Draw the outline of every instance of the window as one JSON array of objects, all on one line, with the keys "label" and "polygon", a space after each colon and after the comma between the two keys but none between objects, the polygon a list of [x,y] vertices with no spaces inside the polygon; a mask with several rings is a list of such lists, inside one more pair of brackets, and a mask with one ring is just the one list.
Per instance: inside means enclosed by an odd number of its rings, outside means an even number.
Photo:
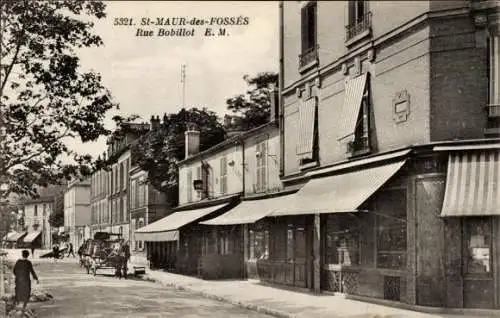
[{"label": "window", "polygon": [[38,215],[38,206],[36,203],[34,206],[34,217],[37,217]]},{"label": "window", "polygon": [[465,247],[467,250],[466,254],[467,256],[465,270],[467,274],[492,274],[492,260],[491,256],[492,248],[492,233],[491,218],[472,218],[464,220],[465,224],[465,228],[466,242]]},{"label": "window", "polygon": [[193,192],[193,186],[192,173],[190,169],[187,172],[187,200],[188,202],[192,202],[193,200],[193,195],[192,190]]},{"label": "window", "polygon": [[306,166],[312,163],[316,163],[318,158],[318,130],[317,107],[317,97],[311,97],[299,106],[299,126],[297,131],[298,135],[298,142],[296,152],[301,166]]},{"label": "window", "polygon": [[267,187],[267,145],[266,141],[261,143],[257,144],[256,151],[256,162],[257,160],[256,169],[256,192],[266,191]]},{"label": "window", "polygon": [[221,195],[226,194],[228,190],[227,187],[227,159],[226,157],[222,157],[221,159],[220,157],[220,193]]},{"label": "window", "polygon": [[220,232],[219,247],[219,253],[222,255],[227,255],[232,254],[232,247],[233,249],[231,238],[230,240],[230,235],[229,231],[222,231]]},{"label": "window", "polygon": [[358,219],[348,215],[328,215],[327,217],[325,229],[324,254],[324,260],[325,264],[359,265],[359,253],[360,249],[359,242],[359,232],[357,220]]},{"label": "window", "polygon": [[381,268],[396,269],[406,269],[407,230],[406,223],[406,190],[391,190],[380,192],[376,205],[377,251],[377,267]]},{"label": "window", "polygon": [[487,45],[488,81],[488,119],[486,133],[496,135],[500,134],[500,86],[499,67],[500,69],[499,60],[499,53],[500,45],[499,37],[494,32],[490,32],[491,35],[488,40]]},{"label": "window", "polygon": [[130,191],[130,205],[131,209],[135,209],[136,207],[136,194],[137,196],[136,187],[136,180],[132,180],[131,182]]},{"label": "window", "polygon": [[369,152],[370,148],[369,137],[369,104],[368,95],[366,91],[362,98],[360,110],[356,124],[354,132],[354,140],[350,146],[350,152],[353,154],[360,154],[365,152]]},{"label": "window", "polygon": [[249,255],[250,259],[264,260],[269,258],[269,230],[249,230],[249,244],[250,242]]},{"label": "window", "polygon": [[123,219],[124,221],[128,221],[129,218],[127,217],[129,216],[128,212],[127,197],[125,196],[123,196],[123,208],[122,206],[123,214]]},{"label": "window", "polygon": [[315,1],[309,1],[301,8],[301,42],[302,54],[300,55],[299,66],[301,68],[306,67],[312,64],[317,61],[316,39],[317,19],[317,5]]},{"label": "window", "polygon": [[346,82],[345,91],[344,103],[341,111],[338,131],[339,135],[339,142],[345,143],[347,156],[356,156],[370,153],[370,88],[368,84],[369,80],[369,73],[364,73],[350,79]]},{"label": "window", "polygon": [[121,162],[119,165],[119,176],[120,180],[119,183],[120,185],[118,190],[121,191],[119,190],[125,189],[125,162]]},{"label": "window", "polygon": [[44,203],[43,206],[43,216],[46,216],[47,212],[47,204]]},{"label": "window", "polygon": [[[201,166],[200,166],[196,168],[196,180],[200,180],[202,179]],[[197,199],[200,200],[202,199],[202,195],[203,191],[198,190],[196,191],[197,193]]]},{"label": "window", "polygon": [[371,14],[368,10],[368,2],[361,0],[355,1],[349,1],[349,5],[348,12],[349,15],[348,20],[348,24],[346,28],[346,41],[358,36],[362,37],[370,34],[371,28]]}]

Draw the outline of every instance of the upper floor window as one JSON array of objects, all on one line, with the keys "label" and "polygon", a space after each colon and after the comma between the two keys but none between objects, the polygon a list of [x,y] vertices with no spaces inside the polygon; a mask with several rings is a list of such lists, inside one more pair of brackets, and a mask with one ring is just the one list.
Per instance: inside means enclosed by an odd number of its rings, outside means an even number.
[{"label": "upper floor window", "polygon": [[221,159],[220,157],[220,193],[221,195],[226,194],[228,190],[227,187],[227,159],[226,157],[222,157]]},{"label": "upper floor window", "polygon": [[[199,165],[196,169],[196,180],[202,180],[202,167],[200,166]],[[202,192],[204,191],[197,190],[197,199],[200,200],[202,199]]]},{"label": "upper floor window", "polygon": [[492,30],[487,42],[487,50],[488,58],[487,56],[488,70],[488,103],[487,107],[488,113],[488,119],[487,128],[485,132],[489,135],[498,136],[500,133],[500,74],[499,70],[500,66],[499,57],[499,51],[500,47],[499,38]]},{"label": "upper floor window", "polygon": [[34,207],[34,216],[37,217],[38,215],[38,205],[35,204]]},{"label": "upper floor window", "polygon": [[47,204],[44,203],[43,206],[43,216],[46,216],[47,210],[46,212],[47,208]]},{"label": "upper floor window", "polygon": [[342,124],[339,128],[339,141],[345,143],[348,156],[355,156],[369,153],[371,149],[370,140],[370,92],[368,83],[369,74],[366,73],[349,80],[346,83],[344,103],[340,115],[340,123]]},{"label": "upper floor window", "polygon": [[317,3],[314,1],[305,1],[303,6],[301,10],[301,52],[299,66],[301,69],[317,62],[317,35],[316,37],[317,29]]},{"label": "upper floor window", "polygon": [[318,130],[317,107],[317,97],[311,97],[299,105],[299,126],[297,131],[298,135],[298,141],[296,151],[299,160],[299,164],[303,167],[307,167],[308,165],[317,163],[318,157]]},{"label": "upper floor window", "polygon": [[193,184],[192,171],[189,169],[187,172],[187,200],[188,202],[192,202],[193,200],[193,192],[192,194],[193,188]]},{"label": "upper floor window", "polygon": [[368,2],[361,0],[357,0],[353,1],[348,1],[348,24],[346,27],[346,40],[348,41],[356,37],[363,37],[369,35],[371,30],[371,12],[368,11]]},{"label": "upper floor window", "polygon": [[265,191],[267,188],[267,142],[262,142],[256,145],[256,178],[255,191],[259,192],[260,191]]}]

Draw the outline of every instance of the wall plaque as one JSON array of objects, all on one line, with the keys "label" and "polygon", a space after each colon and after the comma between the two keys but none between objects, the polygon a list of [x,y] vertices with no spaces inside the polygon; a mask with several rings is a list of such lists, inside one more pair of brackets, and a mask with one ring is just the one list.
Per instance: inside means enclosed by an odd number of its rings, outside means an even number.
[{"label": "wall plaque", "polygon": [[406,89],[397,93],[396,94],[393,100],[393,118],[396,123],[405,122],[408,118],[408,117],[410,110],[410,98],[408,93]]}]

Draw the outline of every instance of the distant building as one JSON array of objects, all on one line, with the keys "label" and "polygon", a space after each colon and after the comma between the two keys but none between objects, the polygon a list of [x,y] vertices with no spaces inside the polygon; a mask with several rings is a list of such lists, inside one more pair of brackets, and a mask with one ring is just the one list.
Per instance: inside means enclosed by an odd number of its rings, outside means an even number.
[{"label": "distant building", "polygon": [[65,230],[69,235],[69,240],[73,245],[76,250],[84,241],[86,239],[90,238],[90,231],[89,226],[91,217],[90,200],[90,180],[86,180],[84,181],[74,181],[69,184],[64,194],[64,224]]}]

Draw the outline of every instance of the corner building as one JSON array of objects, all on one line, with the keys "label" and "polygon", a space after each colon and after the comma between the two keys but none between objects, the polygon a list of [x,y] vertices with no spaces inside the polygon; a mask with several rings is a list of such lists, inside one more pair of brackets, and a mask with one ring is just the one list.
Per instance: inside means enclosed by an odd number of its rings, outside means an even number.
[{"label": "corner building", "polygon": [[270,243],[269,258],[258,265],[260,278],[273,283],[346,294],[353,298],[384,302],[434,307],[500,309],[500,167],[499,42],[498,38],[499,6],[497,1],[282,1],[280,5],[280,94],[281,179],[286,189],[298,189],[285,204],[267,216],[275,218],[269,230]]}]

